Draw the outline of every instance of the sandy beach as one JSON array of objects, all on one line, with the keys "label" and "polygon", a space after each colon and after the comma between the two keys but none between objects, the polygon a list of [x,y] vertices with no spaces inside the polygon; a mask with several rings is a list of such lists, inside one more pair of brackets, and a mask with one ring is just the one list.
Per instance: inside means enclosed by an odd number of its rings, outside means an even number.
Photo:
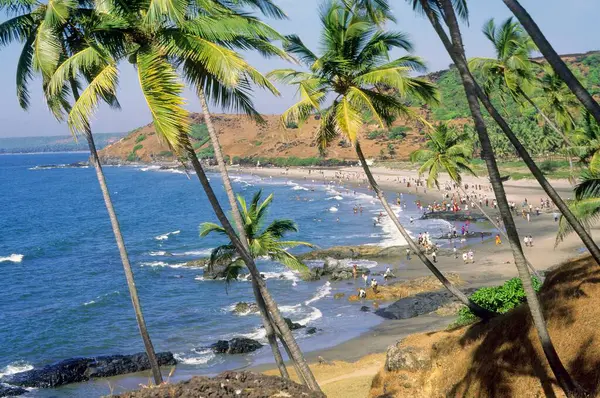
[{"label": "sandy beach", "polygon": [[[367,397],[373,376],[384,366],[386,347],[411,334],[443,329],[452,322],[453,318],[434,315],[426,315],[405,320],[387,321],[360,336],[329,349],[311,352],[305,354],[317,378],[328,397]],[[471,288],[498,284],[518,275],[507,241],[495,246],[494,239],[471,239],[460,250],[472,249],[475,254],[475,263],[465,265],[460,256],[457,260],[450,252],[439,256],[438,267],[444,272],[456,272]],[[538,216],[532,216],[530,222],[520,216],[514,218],[521,236],[530,235],[534,238],[533,247],[524,247],[527,258],[537,270],[546,270],[587,252],[585,248],[576,235],[571,235],[555,247],[557,224],[554,220],[553,211],[547,211]],[[309,180],[340,183],[349,188],[359,186],[365,189],[366,183],[361,167],[332,169],[302,168],[279,169],[275,168],[232,169],[232,174],[243,172],[266,177],[283,177],[292,180]],[[395,170],[383,168],[373,168],[374,173],[382,188],[388,193],[398,192],[414,194],[424,203],[442,200],[442,191],[434,189],[415,188],[414,183],[408,188],[406,181],[415,181],[418,177],[416,170]],[[520,205],[527,198],[534,206],[547,197],[536,180],[508,181],[504,184],[508,199]],[[403,268],[399,277],[403,280],[429,275],[427,270],[414,255],[407,268]],[[482,186],[482,190],[476,192],[491,199],[493,195],[486,178],[465,177],[463,184]],[[564,198],[569,198],[572,193],[571,184],[565,180],[556,180],[551,183]],[[272,366],[265,365],[252,369],[270,374],[278,374]],[[489,213],[494,217],[498,213],[489,207]],[[443,177],[440,185],[446,182]],[[328,363],[321,363],[323,359]]]}]

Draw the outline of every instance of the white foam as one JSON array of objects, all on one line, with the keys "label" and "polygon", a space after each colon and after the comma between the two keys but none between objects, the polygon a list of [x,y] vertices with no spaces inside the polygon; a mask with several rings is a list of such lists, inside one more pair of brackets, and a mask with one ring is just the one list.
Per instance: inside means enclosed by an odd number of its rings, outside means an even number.
[{"label": "white foam", "polygon": [[160,166],[150,166],[146,167],[143,167],[139,169],[144,172],[152,170],[159,170],[160,168]]},{"label": "white foam", "polygon": [[239,336],[255,340],[265,340],[266,338],[266,329],[263,327],[256,327],[252,332],[244,334],[240,334]]},{"label": "white foam", "polygon": [[335,196],[326,198],[326,200],[335,200],[342,201],[344,199],[341,195],[337,195]]},{"label": "white foam", "polygon": [[91,301],[86,302],[82,305],[86,306],[91,305],[96,303],[96,301],[95,300],[91,300]]},{"label": "white foam", "polygon": [[10,364],[0,370],[0,378],[7,376],[16,374],[31,370],[34,368],[32,365],[26,362],[22,361],[18,361]]},{"label": "white foam", "polygon": [[153,251],[155,252],[150,252],[149,255],[152,256],[163,256],[167,255],[167,252],[165,251]]},{"label": "white foam", "polygon": [[315,307],[309,307],[313,310],[312,311],[307,317],[295,322],[305,326],[309,323],[314,321],[322,317],[323,315],[321,311],[317,308]]},{"label": "white foam", "polygon": [[0,263],[3,262],[8,262],[19,263],[23,261],[24,255],[20,254],[11,254],[10,256],[4,257],[0,257]]},{"label": "white foam", "polygon": [[181,353],[177,353],[173,355],[176,360],[180,363],[191,365],[202,365],[206,364],[210,361],[215,358],[214,352],[210,349],[204,349],[202,350],[194,350],[198,356],[191,356],[187,354]]},{"label": "white foam", "polygon": [[296,273],[290,270],[286,270],[288,271],[278,272],[261,272],[261,275],[265,278],[262,278],[266,280],[273,279],[281,279],[290,280],[296,282],[299,280],[299,279]]},{"label": "white foam", "polygon": [[175,252],[171,254],[174,256],[206,256],[211,254],[213,249],[202,249],[200,250],[192,250],[179,253]]},{"label": "white foam", "polygon": [[310,304],[319,300],[327,296],[331,293],[331,285],[329,281],[327,281],[324,285],[318,288],[315,294],[311,299],[307,300],[304,304],[306,305],[310,305]]},{"label": "white foam", "polygon": [[[381,228],[385,237],[379,244],[379,246],[387,247],[394,246],[404,246],[408,244],[402,235],[401,235],[393,221],[386,214],[380,221],[379,225]],[[398,217],[398,206],[392,207],[396,217]],[[406,230],[408,231],[410,235],[410,231]]]},{"label": "white foam", "polygon": [[170,236],[179,234],[182,231],[178,230],[176,231],[168,232],[168,233],[161,235],[156,236],[154,239],[159,240],[165,240],[169,239]]},{"label": "white foam", "polygon": [[168,263],[161,261],[154,261],[152,262],[146,262],[140,263],[141,268],[142,267],[165,267],[172,268],[176,269],[185,267],[188,268],[200,268],[198,267],[186,267],[186,263]]},{"label": "white foam", "polygon": [[332,207],[328,210],[331,212],[337,212],[339,209],[336,207]]}]

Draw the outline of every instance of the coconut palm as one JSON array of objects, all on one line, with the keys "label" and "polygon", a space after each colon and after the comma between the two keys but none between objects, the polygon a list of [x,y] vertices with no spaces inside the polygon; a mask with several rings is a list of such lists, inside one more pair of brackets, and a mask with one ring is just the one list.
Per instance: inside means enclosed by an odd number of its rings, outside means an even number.
[{"label": "coconut palm", "polygon": [[590,172],[594,174],[600,173],[600,125],[593,120],[590,114],[584,111],[583,120],[583,124],[576,129],[573,134],[573,140],[574,144],[571,151],[579,158],[580,163],[585,164],[588,166]]},{"label": "coconut palm", "polygon": [[[600,217],[600,170],[596,169],[592,170],[591,167],[582,172],[580,178],[580,182],[575,188],[575,199],[570,202],[569,206],[572,211],[586,228],[590,228],[597,222]],[[557,245],[564,240],[564,238],[573,232],[572,227],[561,217],[559,221],[559,227],[555,244]]]},{"label": "coconut palm", "polygon": [[[81,45],[81,35],[77,28],[77,18],[90,14],[91,10],[85,7],[85,1],[79,4],[63,0],[51,0],[46,3],[23,0],[0,2],[0,8],[15,16],[0,24],[0,43],[3,47],[14,41],[24,43],[17,67],[17,97],[22,108],[28,109],[30,96],[29,91],[29,84],[35,73],[41,75],[44,88],[49,84],[49,79],[56,69],[60,59],[70,55]],[[120,255],[139,330],[142,338],[152,371],[154,380],[157,385],[162,383],[162,377],[151,339],[147,329],[131,266],[115,209],[110,196],[90,125],[86,122],[81,132],[86,140],[90,151],[90,162],[95,170]],[[76,78],[71,78],[54,91],[52,95],[45,96],[50,109],[58,119],[62,120],[64,111],[71,108],[67,100],[69,90],[75,100],[79,99],[79,83]],[[89,69],[81,76],[90,81],[97,77],[97,71]],[[107,93],[103,97],[110,104],[118,108],[118,103],[111,94]]]},{"label": "coconut palm", "polygon": [[[549,364],[559,384],[568,396],[579,394],[579,389],[563,365],[550,338],[540,304],[532,284],[518,234],[508,203],[494,156],[493,149],[490,144],[489,137],[480,107],[479,100],[483,103],[519,152],[524,151],[526,163],[531,159],[522,147],[504,120],[495,109],[484,92],[477,84],[468,67],[457,15],[466,20],[468,16],[466,0],[410,0],[415,8],[425,13],[458,69],[460,74],[482,148],[482,156],[486,162],[490,179],[504,224],[517,269],[524,288],[531,315],[543,349]],[[449,38],[441,23],[446,24],[450,33]]]},{"label": "coconut palm", "polygon": [[546,38],[541,30],[533,19],[523,6],[516,0],[503,0],[506,5],[516,17],[532,39],[540,51],[559,77],[564,81],[569,88],[585,108],[593,117],[600,124],[600,105],[594,99],[560,57]]},{"label": "coconut palm", "polygon": [[[249,206],[241,195],[236,196],[239,204],[241,218],[244,222],[244,229],[252,257],[256,259],[266,257],[285,266],[293,271],[304,272],[308,271],[308,267],[293,255],[287,249],[300,246],[314,247],[311,243],[299,241],[282,241],[284,237],[290,233],[298,232],[297,226],[291,219],[275,219],[265,227],[269,206],[273,200],[273,193],[261,202],[262,191],[258,190],[253,196]],[[219,246],[212,250],[209,262],[209,268],[219,264],[224,265],[224,273],[227,282],[237,279],[245,264],[240,258],[234,246],[230,243]],[[203,223],[200,227],[200,236],[205,237],[212,234],[228,235],[222,226],[214,223]]]},{"label": "coconut palm", "polygon": [[[390,218],[411,249],[415,251],[420,259],[448,290],[482,317],[489,317],[493,315],[473,303],[444,276],[431,262],[415,243],[399,221],[372,175],[360,146],[359,135],[365,121],[372,117],[382,128],[389,127],[397,116],[417,117],[403,100],[408,94],[430,104],[438,102],[438,93],[434,86],[426,80],[410,77],[411,72],[424,70],[423,61],[418,57],[407,55],[390,60],[391,49],[412,50],[412,46],[405,34],[398,32],[385,32],[363,12],[357,12],[357,4],[346,1],[333,1],[326,4],[321,13],[323,51],[320,57],[306,47],[298,36],[290,36],[285,48],[309,68],[308,72],[291,69],[276,70],[267,75],[274,80],[296,86],[300,95],[300,101],[283,113],[282,118],[283,125],[301,124],[314,112],[321,113],[321,123],[317,130],[315,139],[319,148],[324,152],[332,141],[341,136],[353,145],[369,182]],[[333,103],[325,109],[324,105],[328,96],[334,97]]]},{"label": "coconut palm", "polygon": [[411,161],[423,163],[418,171],[420,176],[427,173],[427,185],[431,188],[435,186],[439,189],[439,172],[446,172],[453,181],[460,185],[462,181],[462,172],[477,176],[471,167],[470,162],[473,151],[473,145],[469,138],[468,134],[458,132],[444,123],[439,123],[431,133],[427,133],[427,140],[425,148],[417,150],[411,153],[410,157]]},{"label": "coconut palm", "polygon": [[[525,101],[534,108],[537,114],[542,118],[543,122],[563,138],[566,148],[570,145],[569,138],[532,98],[528,93],[542,84],[538,78],[541,66],[530,59],[531,53],[537,49],[531,39],[518,22],[514,22],[512,17],[508,17],[500,26],[496,25],[493,18],[484,23],[483,33],[493,45],[497,58],[485,58],[479,57],[469,60],[469,69],[481,71],[484,78],[483,89],[489,98],[492,91],[498,92],[504,106],[505,104],[504,92],[508,92],[513,99],[518,103]],[[551,91],[551,86],[547,83],[555,83],[551,78],[546,80],[544,92]],[[560,117],[565,115],[559,112]]]},{"label": "coconut palm", "polygon": [[[274,90],[273,86],[241,57],[229,48],[234,45],[258,49],[263,52],[273,51],[266,37],[277,36],[272,29],[255,19],[233,13],[218,2],[202,2],[207,7],[194,9],[194,18],[185,14],[190,9],[182,2],[139,2],[132,4],[116,0],[99,3],[96,8],[96,18],[90,19],[85,27],[87,46],[63,62],[52,77],[48,87],[49,94],[57,93],[65,81],[92,68],[100,71],[97,78],[88,85],[69,113],[68,120],[71,130],[82,131],[101,100],[116,93],[118,67],[123,67],[122,59],[135,64],[142,92],[150,109],[157,132],[179,157],[188,157],[221,225],[225,228],[251,273],[260,293],[256,303],[265,302],[269,318],[274,324],[299,372],[311,389],[318,390],[318,385],[289,329],[259,274],[252,258],[235,232],[216,197],[202,166],[188,138],[189,126],[188,113],[184,108],[183,85],[177,72],[181,70],[187,80],[204,89],[219,100],[225,99],[237,107],[247,108],[249,102],[248,92],[250,83]],[[235,4],[260,4],[263,8],[267,2],[247,0]]]}]

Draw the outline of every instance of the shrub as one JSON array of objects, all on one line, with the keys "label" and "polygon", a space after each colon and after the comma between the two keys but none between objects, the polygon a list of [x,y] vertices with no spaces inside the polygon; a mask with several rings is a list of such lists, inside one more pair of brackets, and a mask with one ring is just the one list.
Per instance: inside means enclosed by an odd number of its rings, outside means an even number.
[{"label": "shrub", "polygon": [[204,124],[192,124],[190,127],[190,136],[199,141],[201,141],[208,137],[208,130],[206,125]]},{"label": "shrub", "polygon": [[296,129],[298,128],[298,124],[293,122],[289,122],[291,123],[286,123],[286,128],[291,129]]},{"label": "shrub", "polygon": [[384,135],[384,131],[378,130],[376,130],[368,133],[367,138],[368,139],[372,140],[380,138]]},{"label": "shrub", "polygon": [[171,151],[161,151],[158,155],[162,157],[171,157],[173,156],[173,152]]},{"label": "shrub", "polygon": [[412,129],[410,127],[402,126],[398,126],[390,129],[390,130],[387,134],[387,138],[391,140],[404,139],[402,138],[406,137],[406,133]]},{"label": "shrub", "polygon": [[[497,313],[503,314],[517,307],[526,300],[525,293],[520,278],[512,278],[500,286],[494,287],[485,287],[477,290],[469,297],[473,302],[484,308]],[[451,326],[459,326],[471,323],[479,318],[466,307],[464,307],[459,310],[457,321]],[[533,277],[531,281],[536,292],[541,288],[541,283],[537,278]]]},{"label": "shrub", "polygon": [[132,150],[132,153],[134,153],[143,148],[143,145],[142,144],[138,144],[134,146]]},{"label": "shrub", "polygon": [[259,140],[255,140],[254,142],[253,140],[253,145],[256,146],[261,146],[263,142]]},{"label": "shrub", "polygon": [[133,152],[127,156],[126,160],[130,162],[134,162],[138,160],[138,159],[137,155]]},{"label": "shrub", "polygon": [[146,139],[146,135],[144,134],[139,135],[136,139],[135,142],[137,144],[145,140]]}]

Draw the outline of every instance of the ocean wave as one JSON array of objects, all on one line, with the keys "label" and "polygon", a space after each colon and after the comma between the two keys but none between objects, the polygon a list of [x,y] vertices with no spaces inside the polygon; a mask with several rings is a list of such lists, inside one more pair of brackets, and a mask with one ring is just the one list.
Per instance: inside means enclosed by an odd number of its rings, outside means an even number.
[{"label": "ocean wave", "polygon": [[287,271],[279,272],[261,272],[261,274],[265,280],[274,279],[283,279],[287,280],[296,281],[296,283],[299,279],[299,278],[295,272],[288,270]]},{"label": "ocean wave", "polygon": [[0,257],[0,263],[4,262],[8,262],[19,263],[23,261],[24,255],[22,254],[11,254],[10,256],[4,257]]},{"label": "ocean wave", "polygon": [[178,230],[177,231],[173,231],[165,234],[156,236],[154,239],[160,241],[169,239],[170,236],[179,234],[182,231]]},{"label": "ocean wave", "polygon": [[0,378],[31,370],[35,367],[32,365],[24,361],[18,361],[10,364],[6,366],[0,370]]},{"label": "ocean wave", "polygon": [[[378,245],[384,247],[397,246],[404,246],[408,244],[402,235],[401,235],[393,221],[386,214],[378,225],[380,226],[385,237]],[[395,206],[392,208],[396,217],[399,217],[398,213],[399,211],[399,206]],[[378,219],[374,216],[374,220]],[[407,232],[411,233],[408,229]]]},{"label": "ocean wave", "polygon": [[252,332],[251,332],[243,334],[239,334],[238,336],[255,340],[262,341],[266,340],[266,330],[263,326],[255,328]]},{"label": "ocean wave", "polygon": [[176,353],[172,356],[180,363],[191,365],[205,365],[217,356],[214,353],[211,349],[193,349],[194,353],[198,355],[193,356],[189,354],[183,353]]},{"label": "ocean wave", "polygon": [[314,296],[310,299],[304,302],[304,304],[308,306],[312,303],[317,301],[327,296],[331,293],[331,285],[329,281],[327,281],[324,285],[318,288]]},{"label": "ocean wave", "polygon": [[149,253],[150,256],[165,256],[169,254],[165,251],[154,251]]},{"label": "ocean wave", "polygon": [[186,267],[186,263],[168,263],[161,261],[153,261],[151,262],[146,262],[140,263],[141,268],[142,267],[165,267],[172,268],[176,269],[185,267],[188,268],[199,268],[197,267]]},{"label": "ocean wave", "polygon": [[334,196],[326,198],[326,200],[335,200],[342,201],[344,199],[343,196],[339,195],[335,195],[337,196]]},{"label": "ocean wave", "polygon": [[176,252],[170,253],[174,256],[207,256],[211,254],[213,249],[201,249],[199,250],[193,250],[182,252]]},{"label": "ocean wave", "polygon": [[295,185],[290,189],[294,190],[298,190],[309,191],[309,189],[300,185]]},{"label": "ocean wave", "polygon": [[314,321],[320,318],[322,318],[323,314],[322,313],[318,308],[314,307],[310,307],[312,310],[310,314],[306,317],[296,322],[304,326],[308,325],[309,323]]},{"label": "ocean wave", "polygon": [[119,295],[120,295],[120,291],[114,291],[98,296],[94,299],[83,303],[84,306],[87,306],[99,303],[108,298],[112,296]]},{"label": "ocean wave", "polygon": [[336,207],[332,207],[330,208],[329,209],[330,212],[336,212],[340,210]]},{"label": "ocean wave", "polygon": [[[304,304],[295,304],[297,305],[281,306],[278,307],[281,312],[289,316],[292,321],[301,325],[305,326],[309,323],[314,321],[322,317],[323,315],[321,311],[318,308]],[[295,315],[295,316],[302,315],[306,316],[297,321],[296,321],[291,318]]]}]

